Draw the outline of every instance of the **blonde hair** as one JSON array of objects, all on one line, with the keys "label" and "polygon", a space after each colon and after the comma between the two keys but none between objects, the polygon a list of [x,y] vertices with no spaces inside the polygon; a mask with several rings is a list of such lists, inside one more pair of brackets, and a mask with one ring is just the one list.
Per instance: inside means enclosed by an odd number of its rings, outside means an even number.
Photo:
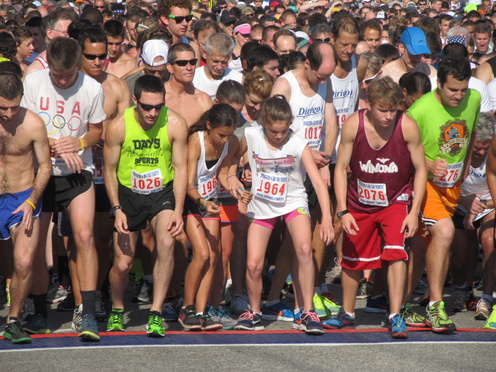
[{"label": "blonde hair", "polygon": [[273,85],[273,81],[270,75],[266,71],[258,69],[249,73],[244,77],[243,86],[247,95],[252,94],[264,100],[268,98],[271,92]]}]

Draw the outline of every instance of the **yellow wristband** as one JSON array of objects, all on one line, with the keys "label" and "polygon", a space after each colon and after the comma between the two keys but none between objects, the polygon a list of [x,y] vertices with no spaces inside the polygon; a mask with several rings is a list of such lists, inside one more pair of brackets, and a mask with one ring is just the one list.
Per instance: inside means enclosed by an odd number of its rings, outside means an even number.
[{"label": "yellow wristband", "polygon": [[83,138],[79,138],[79,139],[81,143],[81,151],[85,149],[85,146]]},{"label": "yellow wristband", "polygon": [[28,199],[24,201],[29,204],[32,208],[34,210],[36,210],[36,208],[35,204]]}]

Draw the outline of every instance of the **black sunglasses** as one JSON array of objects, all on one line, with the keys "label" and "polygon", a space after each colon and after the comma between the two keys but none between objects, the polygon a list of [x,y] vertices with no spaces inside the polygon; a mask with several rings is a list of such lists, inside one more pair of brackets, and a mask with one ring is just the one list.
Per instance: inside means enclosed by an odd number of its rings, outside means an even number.
[{"label": "black sunglasses", "polygon": [[82,53],[85,58],[92,61],[98,58],[100,60],[105,60],[107,56],[107,53],[100,54],[98,55],[92,54]]},{"label": "black sunglasses", "polygon": [[322,42],[329,43],[331,40],[331,38],[329,37],[321,39],[316,39],[313,41],[318,42]]},{"label": "black sunglasses", "polygon": [[168,15],[168,17],[174,19],[177,24],[179,24],[183,22],[185,19],[188,22],[192,21],[193,15],[189,14],[191,15],[185,16],[180,16]]},{"label": "black sunglasses", "polygon": [[158,111],[160,111],[165,105],[165,103],[157,104],[159,105],[154,105],[144,104],[138,101],[138,105],[145,111],[149,112],[153,110],[154,109]]},{"label": "black sunglasses", "polygon": [[172,63],[173,64],[177,64],[178,66],[185,67],[188,63],[192,66],[195,66],[197,63],[198,59],[194,58],[195,59],[187,60],[177,60]]}]

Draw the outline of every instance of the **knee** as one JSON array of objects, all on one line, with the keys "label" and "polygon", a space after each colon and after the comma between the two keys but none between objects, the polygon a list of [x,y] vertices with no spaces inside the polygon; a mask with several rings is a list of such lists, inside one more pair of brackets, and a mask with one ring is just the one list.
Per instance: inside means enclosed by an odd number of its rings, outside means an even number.
[{"label": "knee", "polygon": [[208,250],[209,249],[197,249],[199,250],[195,250],[193,254],[193,260],[197,262],[197,264],[199,264],[203,266],[210,260],[210,254]]},{"label": "knee", "polygon": [[307,242],[300,245],[297,249],[295,246],[296,253],[299,260],[300,261],[308,261],[312,260],[313,256],[313,252],[311,243]]},{"label": "knee", "polygon": [[254,277],[261,276],[262,270],[262,265],[256,262],[247,262],[246,270],[248,275],[251,277]]},{"label": "knee", "polygon": [[126,275],[131,269],[133,265],[133,259],[128,259],[128,257],[115,257],[113,265],[113,269],[115,270],[120,274]]},{"label": "knee", "polygon": [[74,235],[75,238],[80,247],[86,247],[90,246],[91,242],[92,242],[93,234],[92,230],[88,228],[83,228]]},{"label": "knee", "polygon": [[28,272],[32,270],[33,266],[33,260],[29,257],[21,257],[16,259],[15,264],[15,269],[16,273],[22,276],[25,276]]}]

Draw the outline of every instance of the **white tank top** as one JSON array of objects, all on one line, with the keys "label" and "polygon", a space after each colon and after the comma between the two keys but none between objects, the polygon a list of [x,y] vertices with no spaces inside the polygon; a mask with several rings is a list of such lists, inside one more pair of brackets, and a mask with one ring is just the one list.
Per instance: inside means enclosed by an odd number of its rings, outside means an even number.
[{"label": "white tank top", "polygon": [[320,150],[325,138],[325,125],[324,116],[327,82],[320,84],[317,93],[312,97],[305,96],[301,91],[299,84],[291,70],[284,74],[280,77],[287,79],[291,88],[291,94],[290,105],[292,109],[292,113],[294,118],[291,128],[294,132],[308,141],[308,146],[314,150]]},{"label": "white tank top", "polygon": [[266,142],[262,127],[249,127],[244,130],[248,149],[249,162],[252,173],[252,186],[251,190],[253,197],[247,208],[247,217],[255,219],[267,219],[284,215],[299,208],[308,210],[307,194],[305,190],[304,183],[306,172],[300,157],[307,144],[306,140],[293,133],[287,143],[277,150],[270,149]]},{"label": "white tank top", "polygon": [[207,199],[205,200],[216,198],[219,187],[220,186],[217,177],[217,172],[224,159],[227,155],[229,146],[228,141],[224,146],[221,154],[217,162],[211,168],[207,168],[205,150],[204,131],[198,131],[199,140],[200,140],[201,153],[197,163],[196,184],[197,189],[203,199]]},{"label": "white tank top", "polygon": [[352,67],[348,75],[344,78],[338,78],[332,74],[331,77],[333,92],[333,101],[336,112],[338,125],[338,135],[335,150],[331,162],[336,163],[337,152],[339,145],[342,125],[349,116],[356,111],[356,106],[358,101],[359,89],[359,85],[356,70],[356,59],[354,54],[351,58]]},{"label": "white tank top", "polygon": [[486,174],[486,170],[487,156],[486,158],[479,168],[469,167],[469,173],[466,179],[463,181],[461,195],[464,196],[478,194],[482,196],[489,194],[489,189],[487,183]]}]

